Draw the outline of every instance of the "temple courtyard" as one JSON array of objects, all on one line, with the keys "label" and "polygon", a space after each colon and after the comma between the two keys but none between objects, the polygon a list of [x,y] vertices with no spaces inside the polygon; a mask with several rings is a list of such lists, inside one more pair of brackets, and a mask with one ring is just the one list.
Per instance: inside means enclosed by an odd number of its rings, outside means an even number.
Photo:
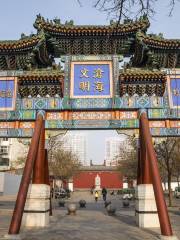
[{"label": "temple courtyard", "polygon": [[[90,193],[75,192],[70,199],[66,201],[66,206],[70,203],[76,203],[78,207],[76,216],[68,216],[66,207],[62,208],[58,207],[58,200],[53,200],[53,215],[50,219],[50,224],[47,228],[31,229],[21,229],[21,238],[25,240],[65,240],[93,240],[97,239],[112,240],[126,239],[136,240],[145,239],[149,240],[156,239],[160,232],[158,229],[141,229],[136,226],[134,210],[134,201],[130,201],[130,208],[124,208],[122,202],[122,197],[118,195],[116,196],[108,196],[109,199],[117,209],[115,216],[108,216],[107,212],[101,199],[96,203],[93,197]],[[3,236],[7,233],[15,201],[15,196],[0,196],[0,239],[4,239]],[[175,206],[169,209],[173,229],[174,233],[180,238],[180,199],[175,199],[174,204]],[[86,208],[79,209],[79,205],[78,203],[80,199],[85,199],[87,203]]]}]

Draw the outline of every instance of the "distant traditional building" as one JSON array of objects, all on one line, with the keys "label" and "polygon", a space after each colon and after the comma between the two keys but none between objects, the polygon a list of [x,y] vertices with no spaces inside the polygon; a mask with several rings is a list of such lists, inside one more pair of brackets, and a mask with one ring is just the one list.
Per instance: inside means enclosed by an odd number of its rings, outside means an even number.
[{"label": "distant traditional building", "polygon": [[102,188],[104,187],[111,190],[117,190],[123,188],[123,179],[121,175],[117,170],[117,168],[112,166],[96,165],[90,165],[92,166],[87,166],[81,167],[81,168],[78,174],[73,177],[73,190],[89,190],[95,187],[95,180],[97,176],[99,177],[100,181],[100,188]]},{"label": "distant traditional building", "polygon": [[85,135],[84,134],[80,134],[68,133],[63,138],[63,145],[65,150],[71,151],[77,156],[79,160],[82,165],[87,165],[86,158],[87,160],[87,148],[86,143],[87,145],[87,139]]}]

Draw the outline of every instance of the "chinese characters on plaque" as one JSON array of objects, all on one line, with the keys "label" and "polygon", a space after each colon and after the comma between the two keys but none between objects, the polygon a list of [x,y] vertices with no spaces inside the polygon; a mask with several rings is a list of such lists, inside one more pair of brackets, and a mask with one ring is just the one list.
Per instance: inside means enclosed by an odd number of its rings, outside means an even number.
[{"label": "chinese characters on plaque", "polygon": [[15,103],[16,97],[16,82],[14,78],[9,79],[5,78],[0,78],[0,110],[14,110]]},{"label": "chinese characters on plaque", "polygon": [[112,69],[111,62],[101,63],[91,63],[93,62],[85,63],[81,63],[73,62],[71,66],[71,97],[80,97],[78,98],[85,97],[111,97],[112,95]]},{"label": "chinese characters on plaque", "polygon": [[170,81],[170,98],[172,107],[180,107],[180,78],[171,78]]}]

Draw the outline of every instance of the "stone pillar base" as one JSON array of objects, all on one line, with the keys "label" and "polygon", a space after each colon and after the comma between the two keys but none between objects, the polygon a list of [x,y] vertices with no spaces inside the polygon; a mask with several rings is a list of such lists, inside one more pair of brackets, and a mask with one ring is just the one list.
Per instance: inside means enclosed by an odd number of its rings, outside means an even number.
[{"label": "stone pillar base", "polygon": [[136,200],[135,204],[136,218],[136,222],[139,227],[146,228],[158,228],[160,227],[156,204],[154,196],[154,192],[152,184],[141,184],[136,187]]},{"label": "stone pillar base", "polygon": [[21,234],[6,234],[6,236],[5,234],[3,238],[0,238],[1,239],[15,240],[21,240],[22,239],[20,235]]},{"label": "stone pillar base", "polygon": [[50,201],[50,186],[45,184],[31,184],[29,187],[29,189],[27,199],[24,210],[22,222],[22,225],[26,227],[44,227],[49,225],[49,221]]},{"label": "stone pillar base", "polygon": [[166,236],[160,235],[160,238],[158,239],[163,240],[178,240],[180,239],[176,236],[175,235],[171,236]]}]

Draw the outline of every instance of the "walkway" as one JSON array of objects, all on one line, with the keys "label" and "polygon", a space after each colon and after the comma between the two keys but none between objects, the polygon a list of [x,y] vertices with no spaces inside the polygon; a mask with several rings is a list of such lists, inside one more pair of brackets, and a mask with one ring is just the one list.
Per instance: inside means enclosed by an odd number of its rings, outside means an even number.
[{"label": "walkway", "polygon": [[[111,197],[111,200],[116,207],[117,208],[117,212],[116,216],[108,216],[104,207],[103,201],[101,200],[97,203],[95,203],[93,198],[88,192],[86,195],[83,193],[75,193],[72,197],[68,202],[78,202],[80,198],[86,199],[87,203],[86,209],[78,209],[76,216],[68,216],[67,213],[66,208],[59,208],[57,200],[54,203],[54,209],[52,218],[51,216],[50,226],[46,228],[42,229],[32,230],[28,230],[22,229],[21,234],[24,240],[92,240],[98,240],[102,239],[107,240],[118,240],[122,239],[131,240],[138,240],[142,239],[151,240],[156,239],[159,232],[159,230],[147,230],[138,228],[135,223],[134,210],[134,202],[131,202],[131,207],[125,210],[122,206],[122,201],[119,196],[115,197]],[[180,237],[180,214],[176,209],[171,209],[171,218],[175,232]],[[10,220],[10,215],[6,208],[4,212],[8,213],[3,216],[3,219],[1,214],[0,222],[3,221],[3,225],[0,224],[2,232],[1,231],[0,236],[5,233]]]}]

